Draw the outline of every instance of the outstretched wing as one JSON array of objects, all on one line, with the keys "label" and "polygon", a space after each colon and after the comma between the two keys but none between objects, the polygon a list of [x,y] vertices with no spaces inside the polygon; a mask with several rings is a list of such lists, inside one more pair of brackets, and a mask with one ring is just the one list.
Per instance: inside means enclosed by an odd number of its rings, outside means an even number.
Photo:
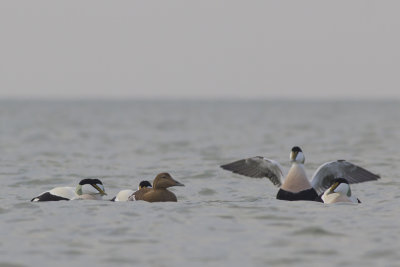
[{"label": "outstretched wing", "polygon": [[369,181],[376,180],[380,178],[380,176],[372,173],[367,170],[352,163],[344,160],[339,160],[325,163],[318,168],[314,174],[311,183],[314,189],[320,194],[330,187],[332,182],[336,178],[344,178],[350,183],[348,184],[359,183]]},{"label": "outstretched wing", "polygon": [[278,162],[263,157],[257,156],[249,158],[240,160],[220,166],[222,168],[229,171],[246,176],[256,178],[265,178],[263,177],[269,178],[274,185],[279,187],[281,185],[283,177],[283,172]]}]

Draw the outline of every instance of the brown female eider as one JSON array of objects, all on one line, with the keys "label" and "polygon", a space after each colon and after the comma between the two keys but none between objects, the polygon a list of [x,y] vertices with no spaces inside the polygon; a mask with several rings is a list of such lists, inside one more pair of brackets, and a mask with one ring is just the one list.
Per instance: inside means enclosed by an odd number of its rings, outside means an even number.
[{"label": "brown female eider", "polygon": [[128,200],[131,201],[141,200],[149,202],[177,202],[177,198],[176,198],[175,194],[166,189],[169,187],[176,186],[184,186],[183,184],[173,179],[169,173],[161,173],[156,176],[153,182],[153,187],[151,188],[145,187],[147,188],[142,188],[131,195]]}]

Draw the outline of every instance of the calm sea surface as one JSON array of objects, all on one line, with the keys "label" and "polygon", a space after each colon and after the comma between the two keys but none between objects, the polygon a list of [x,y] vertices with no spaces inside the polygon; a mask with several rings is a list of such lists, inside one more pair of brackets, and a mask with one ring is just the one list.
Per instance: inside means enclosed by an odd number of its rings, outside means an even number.
[{"label": "calm sea surface", "polygon": [[[12,101],[1,100],[0,108],[0,266],[133,266],[339,266],[400,266],[400,102],[255,102],[133,101]],[[309,178],[320,164],[331,160],[346,159],[382,175],[382,180],[352,186],[353,193],[363,202],[359,205],[347,204],[328,205],[314,202],[288,202],[275,200],[277,190],[269,180],[243,177],[221,170],[218,165],[246,157],[260,155],[277,160],[288,170],[290,148],[295,145],[302,147],[306,157],[306,167]],[[139,202],[115,203],[107,201],[83,201],[31,203],[30,198],[56,186],[74,186],[83,178],[97,177],[103,181],[110,199],[121,189],[134,189],[142,179],[152,180],[158,172],[167,172],[186,186],[172,189],[177,196],[179,203],[151,203]]]}]

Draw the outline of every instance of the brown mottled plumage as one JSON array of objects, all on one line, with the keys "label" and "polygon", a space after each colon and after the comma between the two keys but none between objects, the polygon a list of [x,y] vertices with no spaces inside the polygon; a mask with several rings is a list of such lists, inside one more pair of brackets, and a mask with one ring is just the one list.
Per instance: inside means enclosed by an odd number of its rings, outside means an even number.
[{"label": "brown mottled plumage", "polygon": [[169,173],[161,173],[156,176],[153,182],[153,188],[142,188],[131,195],[129,198],[130,201],[141,200],[149,202],[177,202],[177,198],[176,198],[175,194],[166,189],[169,187],[176,186],[185,186],[172,178]]}]

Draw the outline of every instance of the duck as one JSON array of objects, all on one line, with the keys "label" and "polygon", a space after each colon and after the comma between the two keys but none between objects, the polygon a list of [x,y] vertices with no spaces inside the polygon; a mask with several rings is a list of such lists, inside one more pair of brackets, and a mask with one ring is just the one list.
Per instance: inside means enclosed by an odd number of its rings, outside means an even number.
[{"label": "duck", "polygon": [[276,196],[277,199],[281,200],[294,201],[298,200],[319,201],[322,193],[332,185],[334,179],[341,177],[352,184],[376,180],[380,178],[380,176],[350,162],[345,160],[339,160],[327,162],[318,167],[312,177],[311,182],[308,180],[304,166],[305,158],[303,151],[299,146],[295,146],[291,149],[290,156],[291,166],[285,180],[282,167],[278,162],[261,156],[252,157],[219,166],[223,169],[246,176],[256,178],[267,178],[276,186],[280,188]]},{"label": "duck", "polygon": [[146,187],[140,189],[132,194],[128,199],[130,201],[136,201],[141,200],[149,202],[177,202],[177,198],[174,193],[166,189],[173,186],[183,186],[185,185],[173,179],[169,173],[164,172],[158,174],[154,179],[152,188]]},{"label": "duck", "polygon": [[74,188],[75,187],[57,187],[50,190],[42,193],[38,196],[31,199],[31,202],[56,201],[67,200],[65,201],[71,200],[82,199],[101,200],[104,195],[107,195],[104,188],[103,183],[98,179],[93,179],[87,178],[89,179],[84,179],[80,181],[78,185]]},{"label": "duck", "polygon": [[[109,201],[114,201],[119,202],[124,201],[128,201],[129,196],[130,196],[136,191],[134,191],[130,189],[125,189],[127,190],[122,190],[113,198]],[[152,186],[150,182],[146,180],[140,182],[137,190],[139,190],[143,188],[151,188]]]},{"label": "duck", "polygon": [[343,178],[337,178],[332,181],[332,185],[325,191],[321,197],[323,203],[331,204],[332,203],[344,202],[357,203],[357,204],[362,202],[361,201],[353,195],[349,184],[347,180]]}]

